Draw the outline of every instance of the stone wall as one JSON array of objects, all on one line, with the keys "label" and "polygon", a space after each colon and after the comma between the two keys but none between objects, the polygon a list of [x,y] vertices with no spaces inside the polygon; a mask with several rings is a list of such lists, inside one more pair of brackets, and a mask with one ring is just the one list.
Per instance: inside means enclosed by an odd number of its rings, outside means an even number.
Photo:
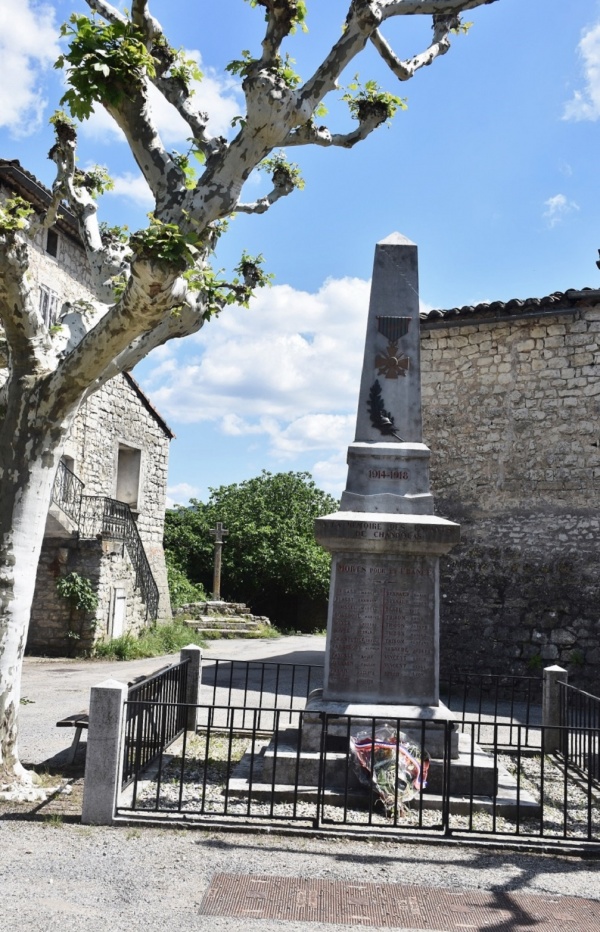
[{"label": "stone wall", "polygon": [[421,345],[425,441],[432,449],[432,481],[437,513],[461,523],[462,542],[443,562],[441,585],[442,593],[441,661],[443,673],[453,668],[530,674],[555,661],[568,668],[574,683],[598,689],[600,677],[600,527],[598,490],[600,478],[600,304],[566,300],[530,315],[482,312],[423,322]]},{"label": "stone wall", "polygon": [[[135,574],[122,545],[97,539],[80,541],[72,538],[48,538],[44,541],[38,569],[35,600],[32,612],[27,647],[29,653],[57,656],[71,656],[89,651],[95,642],[109,637],[115,588],[123,590],[127,608],[127,631],[136,633],[146,625],[146,608],[135,588]],[[71,611],[69,605],[59,596],[56,585],[59,577],[75,572],[91,581],[99,600],[96,610],[83,614]]]},{"label": "stone wall", "polygon": [[30,274],[39,294],[40,285],[44,285],[58,295],[60,306],[66,302],[75,303],[82,301],[95,302],[91,287],[91,276],[84,250],[74,239],[57,230],[58,239],[57,255],[53,256],[47,252],[47,231],[40,230],[34,240],[33,248],[30,252]]},{"label": "stone wall", "polygon": [[171,618],[164,552],[162,546],[168,466],[169,443],[172,435],[152,410],[129,376],[121,375],[113,379],[88,399],[80,409],[65,447],[65,453],[73,462],[73,470],[85,484],[84,495],[117,497],[119,448],[123,446],[139,451],[140,457],[139,489],[136,507],[132,507],[138,529],[160,594],[159,619]]}]

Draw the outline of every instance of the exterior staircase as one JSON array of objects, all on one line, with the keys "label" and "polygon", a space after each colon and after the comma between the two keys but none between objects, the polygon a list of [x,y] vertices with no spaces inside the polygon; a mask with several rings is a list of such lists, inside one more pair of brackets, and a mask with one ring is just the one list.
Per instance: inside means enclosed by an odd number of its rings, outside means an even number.
[{"label": "exterior staircase", "polygon": [[103,496],[87,496],[83,494],[84,484],[61,460],[55,479],[49,515],[50,527],[61,526],[70,533],[76,533],[81,540],[100,537],[123,542],[135,574],[135,585],[146,607],[146,617],[154,621],[158,617],[159,591],[151,570],[150,565],[131,510],[126,503]]},{"label": "exterior staircase", "polygon": [[189,604],[182,606],[177,610],[176,615],[185,617],[185,624],[207,638],[234,638],[257,637],[265,627],[270,627],[270,620],[264,616],[255,616],[245,604],[213,600]]}]

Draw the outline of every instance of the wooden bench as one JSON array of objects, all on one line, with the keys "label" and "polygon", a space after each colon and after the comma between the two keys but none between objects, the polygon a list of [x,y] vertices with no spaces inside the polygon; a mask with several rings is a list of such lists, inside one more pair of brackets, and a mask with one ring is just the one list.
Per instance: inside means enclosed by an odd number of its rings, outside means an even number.
[{"label": "wooden bench", "polygon": [[79,745],[82,731],[88,729],[89,723],[89,714],[86,710],[63,718],[56,723],[57,727],[70,727],[76,729],[71,746],[71,751],[68,763],[73,765]]}]

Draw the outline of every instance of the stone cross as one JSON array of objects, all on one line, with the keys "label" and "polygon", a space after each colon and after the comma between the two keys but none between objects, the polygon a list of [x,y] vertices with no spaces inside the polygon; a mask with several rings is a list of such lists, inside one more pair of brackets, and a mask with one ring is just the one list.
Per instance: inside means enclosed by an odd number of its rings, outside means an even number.
[{"label": "stone cross", "polygon": [[215,528],[210,530],[210,534],[215,538],[214,547],[214,563],[213,586],[213,597],[216,601],[220,599],[221,575],[221,562],[223,539],[228,533],[221,522],[217,522]]}]

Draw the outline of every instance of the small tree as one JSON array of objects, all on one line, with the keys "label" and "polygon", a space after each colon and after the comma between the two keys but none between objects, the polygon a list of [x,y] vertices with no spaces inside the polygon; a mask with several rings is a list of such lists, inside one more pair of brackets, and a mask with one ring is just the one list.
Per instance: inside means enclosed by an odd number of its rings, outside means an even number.
[{"label": "small tree", "polygon": [[[86,617],[97,608],[99,600],[91,582],[88,578],[82,576],[75,572],[71,572],[65,576],[57,578],[56,585],[58,593],[69,605],[69,620],[67,636],[70,640],[70,653],[75,653],[76,643],[85,637]],[[90,620],[87,626],[89,634],[93,635],[96,628],[95,620]]]},{"label": "small tree", "polygon": [[314,540],[314,518],[336,511],[339,504],[333,497],[318,489],[308,473],[296,472],[272,474],[264,470],[260,476],[241,483],[212,489],[207,504],[193,500],[189,507],[166,512],[165,546],[170,557],[192,580],[201,582],[208,591],[212,583],[213,547],[210,531],[220,519],[228,530],[222,557],[224,596],[233,601],[244,601],[259,613],[269,614],[276,623],[288,627],[297,602],[302,598],[325,602],[329,588],[330,556]]},{"label": "small tree", "polygon": [[[248,0],[264,14],[265,26],[261,47],[228,64],[228,70],[241,78],[246,104],[231,143],[207,132],[208,115],[195,108],[190,81],[199,77],[196,66],[171,46],[145,0],[133,0],[128,14],[104,0],[86,0],[93,17],[74,13],[62,31],[70,46],[57,64],[65,69],[67,88],[53,122],[57,140],[49,155],[58,169],[49,205],[36,213],[17,197],[0,206],[0,317],[8,350],[8,371],[0,392],[0,786],[31,783],[18,759],[17,730],[21,671],[37,569],[53,482],[67,432],[82,401],[115,375],[134,366],[154,347],[194,332],[230,302],[248,302],[254,288],[268,283],[259,258],[243,253],[234,275],[226,279],[211,268],[210,256],[233,213],[261,214],[301,185],[298,168],[275,150],[308,146],[353,148],[391,117],[403,101],[371,82],[349,88],[344,96],[357,125],[351,132],[335,133],[322,123],[324,98],[339,91],[338,81],[370,42],[399,81],[405,81],[449,50],[451,33],[461,31],[460,14],[493,0],[349,0],[345,26],[319,65],[305,80],[296,73],[283,47],[289,35],[307,23],[306,0]],[[128,236],[121,230],[107,230],[98,223],[97,198],[110,183],[102,169],[81,170],[76,163],[76,121],[85,120],[96,106],[103,106],[122,131],[156,202],[148,228]],[[76,218],[92,274],[96,298],[94,307],[70,307],[68,327],[48,328],[42,318],[28,277],[30,237],[54,223],[64,201]],[[418,14],[432,16],[433,37],[428,49],[404,61],[397,56],[382,32],[389,21]],[[190,151],[184,155],[167,150],[152,117],[149,93],[152,84],[178,112],[190,128]],[[242,188],[254,169],[262,165],[272,177],[272,190],[251,204],[242,200]],[[189,169],[196,159],[204,165],[197,179]],[[199,16],[215,18],[217,4]]]}]

